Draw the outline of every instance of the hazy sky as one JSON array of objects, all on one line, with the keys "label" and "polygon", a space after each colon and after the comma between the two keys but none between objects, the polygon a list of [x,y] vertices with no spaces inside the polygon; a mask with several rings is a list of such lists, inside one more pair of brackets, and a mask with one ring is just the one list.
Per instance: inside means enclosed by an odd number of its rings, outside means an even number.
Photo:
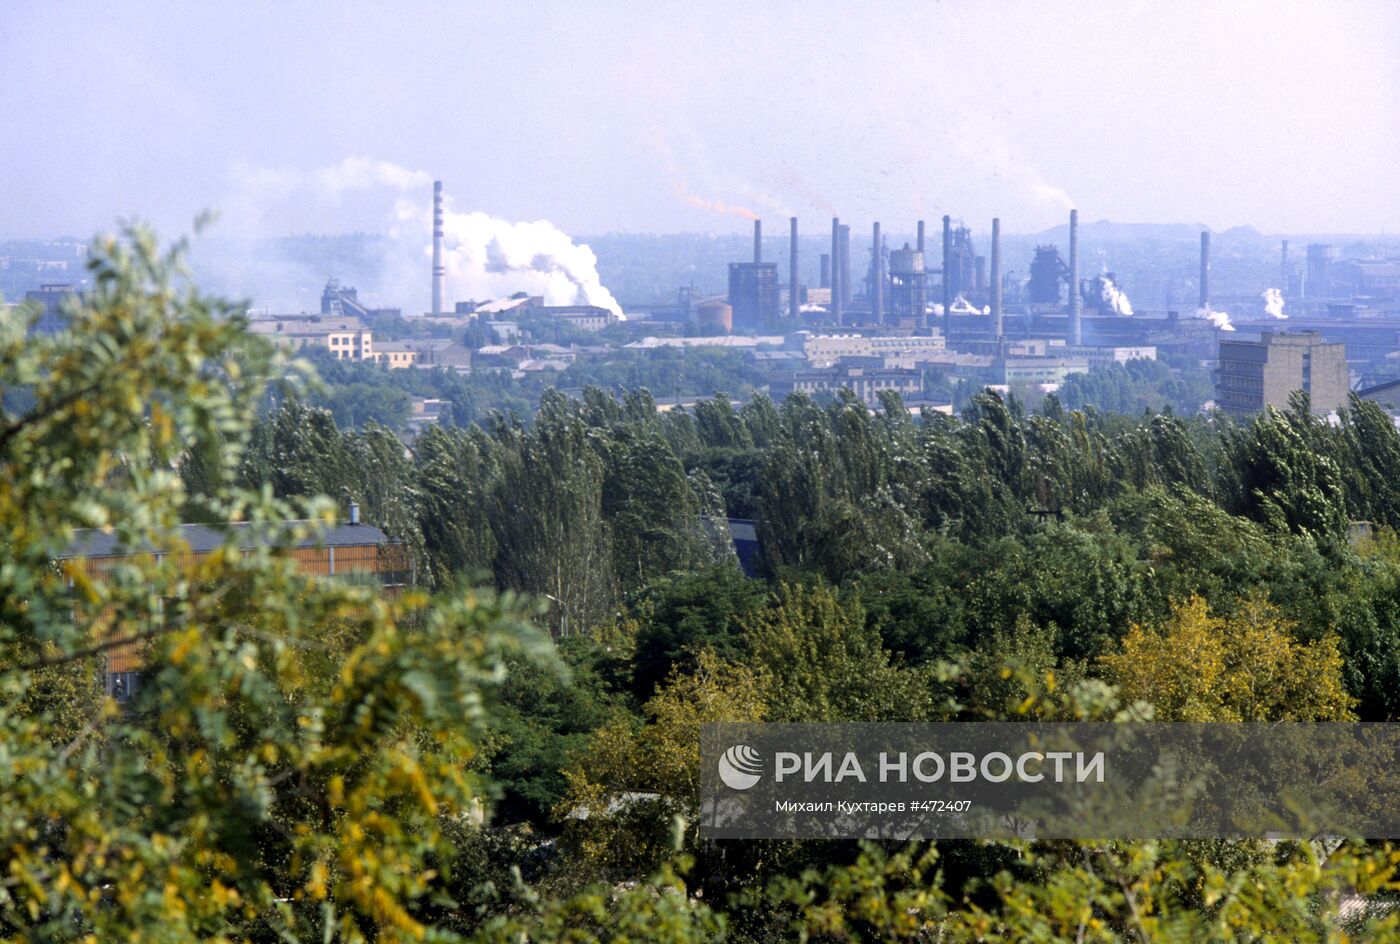
[{"label": "hazy sky", "polygon": [[481,210],[509,220],[549,219],[568,231],[740,231],[749,224],[715,207],[750,208],[778,227],[795,213],[809,232],[827,227],[834,211],[862,229],[877,217],[898,232],[946,212],[978,222],[999,212],[1012,233],[1059,223],[1070,200],[1087,220],[1203,222],[1217,229],[1249,223],[1267,232],[1397,231],[1400,222],[1400,2],[1185,2],[812,2],[333,3],[151,3],[2,0],[0,9],[0,235],[85,235],[134,214],[177,232],[205,207],[222,211],[224,234],[376,230],[386,228],[392,200],[369,189],[315,189],[316,171],[358,156],[441,177],[459,210]]}]

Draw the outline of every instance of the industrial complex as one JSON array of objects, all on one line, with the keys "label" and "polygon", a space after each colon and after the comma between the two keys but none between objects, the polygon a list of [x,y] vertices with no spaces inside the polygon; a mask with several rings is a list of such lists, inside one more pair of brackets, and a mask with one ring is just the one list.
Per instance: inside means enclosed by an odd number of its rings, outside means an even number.
[{"label": "industrial complex", "polygon": [[[1372,396],[1400,386],[1400,258],[1352,256],[1327,243],[1308,242],[1301,256],[1280,239],[1276,269],[1265,271],[1252,291],[1243,292],[1233,256],[1228,294],[1213,292],[1213,233],[1203,228],[1191,234],[1194,263],[1163,278],[1155,261],[1121,275],[1107,269],[1101,248],[1086,265],[1078,210],[1069,210],[1065,226],[1017,246],[1022,258],[1009,258],[999,217],[980,227],[944,214],[931,235],[924,219],[907,221],[909,237],[894,238],[880,220],[858,228],[868,239],[853,240],[853,225],[836,216],[803,237],[799,219],[791,216],[767,246],[785,249],[765,260],[764,221],[752,221],[752,251],[709,278],[710,292],[691,283],[660,297],[627,299],[625,316],[619,308],[521,290],[498,297],[464,300],[452,298],[443,183],[436,181],[431,192],[431,307],[420,314],[365,303],[355,288],[331,277],[323,288],[319,310],[289,313],[250,309],[251,330],[292,350],[322,349],[338,360],[373,362],[386,369],[439,368],[457,371],[558,372],[581,360],[619,350],[648,351],[674,346],[745,350],[776,398],[796,391],[821,396],[846,387],[877,410],[890,393],[921,408],[948,409],[925,385],[931,375],[974,386],[1051,393],[1074,374],[1145,359],[1214,374],[1215,396],[1198,405],[1239,415],[1288,404],[1291,393],[1302,390],[1317,413],[1334,413],[1353,391]],[[42,311],[34,330],[51,331],[61,326],[64,305],[82,286],[44,280],[25,299]],[[1167,305],[1133,305],[1126,289],[1155,280]]]}]

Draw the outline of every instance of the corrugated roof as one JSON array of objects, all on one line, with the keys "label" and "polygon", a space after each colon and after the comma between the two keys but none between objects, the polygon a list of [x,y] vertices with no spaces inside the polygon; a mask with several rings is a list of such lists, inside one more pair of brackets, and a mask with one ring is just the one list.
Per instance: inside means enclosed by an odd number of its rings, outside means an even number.
[{"label": "corrugated roof", "polygon": [[[235,535],[235,544],[243,550],[273,544],[263,538],[268,532],[255,530],[249,523],[241,522],[214,526],[192,524],[180,525],[180,537],[196,553],[208,552],[224,544],[230,531]],[[319,547],[369,546],[390,543],[386,534],[378,528],[363,524],[339,524],[291,543],[274,546]],[[81,529],[75,533],[74,540],[55,559],[126,555],[150,550],[149,545],[134,551],[121,546],[117,533],[91,529]]]}]

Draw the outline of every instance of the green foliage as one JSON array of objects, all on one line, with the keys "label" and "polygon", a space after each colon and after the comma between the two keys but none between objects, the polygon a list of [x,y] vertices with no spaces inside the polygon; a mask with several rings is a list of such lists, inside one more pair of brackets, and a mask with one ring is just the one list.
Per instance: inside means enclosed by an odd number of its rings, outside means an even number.
[{"label": "green foliage", "polygon": [[783,584],[770,605],[754,612],[746,621],[747,638],[769,709],[769,721],[867,721],[924,720],[935,711],[931,679],[926,671],[901,667],[882,646],[878,634],[869,626],[859,602],[842,603],[833,591],[820,585],[812,587]]},{"label": "green foliage", "polygon": [[[269,549],[308,532],[294,507],[234,487],[264,383],[282,371],[274,351],[245,333],[232,311],[179,281],[178,254],[160,255],[150,235],[134,230],[125,241],[99,241],[90,258],[95,288],[62,334],[26,340],[22,324],[7,318],[0,334],[0,386],[24,385],[35,393],[29,409],[0,416],[0,538],[8,550],[0,566],[0,807],[0,920],[5,938],[31,940],[418,940],[432,922],[436,864],[453,856],[440,823],[480,818],[482,791],[469,767],[483,733],[489,697],[509,658],[549,660],[519,604],[507,598],[459,592],[432,601],[414,592],[390,602],[359,586],[298,576],[291,561]],[[175,463],[191,446],[218,463],[206,468],[207,506],[268,531],[268,546],[241,550],[237,537],[198,559],[182,554],[177,525],[185,496]],[[78,695],[91,656],[133,642],[143,644],[143,685],[127,711]],[[162,552],[129,557],[99,581],[49,563],[79,527],[111,529],[126,546]],[[291,451],[284,475],[306,489],[316,464]],[[289,414],[288,426],[309,430],[331,449],[331,433],[314,414]],[[301,506],[317,522],[328,518],[324,500]],[[61,685],[48,668],[75,672]]]}]

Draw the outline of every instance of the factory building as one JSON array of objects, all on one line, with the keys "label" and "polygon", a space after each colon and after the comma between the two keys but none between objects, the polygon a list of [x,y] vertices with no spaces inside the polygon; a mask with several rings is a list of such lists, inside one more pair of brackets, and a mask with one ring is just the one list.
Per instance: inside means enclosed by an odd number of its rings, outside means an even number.
[{"label": "factory building", "polygon": [[732,310],[733,329],[742,332],[758,331],[776,322],[779,317],[781,295],[780,291],[778,267],[773,263],[729,263],[728,300]]},{"label": "factory building", "polygon": [[393,308],[371,309],[359,301],[356,287],[342,287],[337,279],[331,278],[327,283],[322,294],[320,311],[323,316],[338,317],[354,317],[363,319],[370,323],[382,318],[396,318],[402,315],[401,309]]},{"label": "factory building", "polygon": [[1217,380],[1217,399],[1222,408],[1236,415],[1245,415],[1270,407],[1286,409],[1291,393],[1300,390],[1309,395],[1312,412],[1319,414],[1335,412],[1345,405],[1349,390],[1349,378],[1344,345],[1327,343],[1317,333],[1280,334],[1264,331],[1259,340],[1222,340],[1219,344]]},{"label": "factory building", "polygon": [[949,241],[945,271],[943,276],[947,289],[946,293],[950,300],[954,299],[959,295],[969,296],[980,289],[977,278],[977,257],[973,243],[971,231],[967,226],[960,224],[949,230]]},{"label": "factory building", "polygon": [[1400,296],[1400,258],[1388,259],[1354,259],[1335,262],[1328,265],[1328,277],[1330,285],[1341,295],[1396,298]]},{"label": "factory building", "polygon": [[1030,267],[1030,279],[1028,289],[1030,305],[1058,305],[1061,297],[1060,285],[1068,276],[1069,269],[1062,259],[1057,247],[1053,245],[1041,245],[1036,247],[1035,254]]}]

